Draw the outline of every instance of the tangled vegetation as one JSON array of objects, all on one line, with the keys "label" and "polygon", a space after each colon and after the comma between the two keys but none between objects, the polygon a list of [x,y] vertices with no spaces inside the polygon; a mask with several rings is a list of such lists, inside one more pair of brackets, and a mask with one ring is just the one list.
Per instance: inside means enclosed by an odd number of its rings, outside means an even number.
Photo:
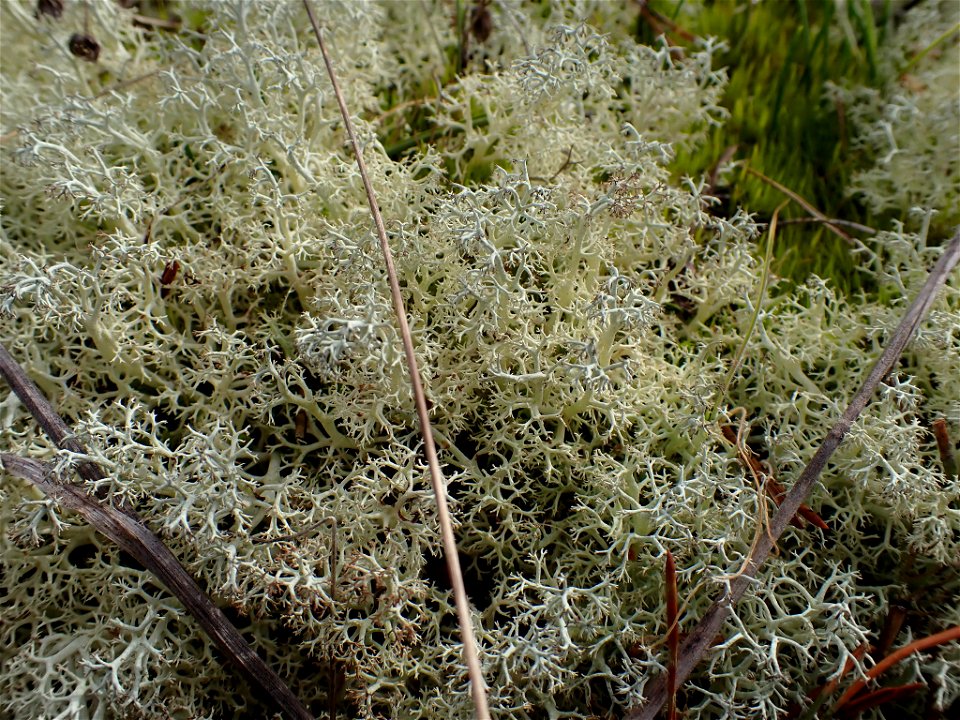
[{"label": "tangled vegetation", "polygon": [[[871,367],[958,218],[958,4],[931,1],[886,17],[863,84],[818,84],[822,108],[843,104],[853,161],[842,166],[843,202],[824,210],[878,227],[846,233],[837,277],[796,261],[824,224],[797,225],[781,252],[767,226],[773,207],[747,201],[761,184],[779,203],[786,198],[743,168],[780,180],[815,204],[823,200],[745,151],[723,163],[724,129],[750,108],[730,107],[725,45],[707,38],[714,6],[588,2],[328,2],[319,7],[389,232],[429,399],[494,718],[621,717],[665,666],[664,555],[676,558],[683,628],[693,624],[741,567],[775,502],[755,481],[768,473],[791,485]],[[435,511],[382,261],[359,177],[318,50],[300,3],[198,0],[185,4],[175,32],[115,2],[0,3],[3,56],[0,113],[0,334],[106,473],[85,489],[134,507],[307,706],[350,718],[462,718],[472,714]],[[960,284],[954,274],[898,366],[834,457],[809,503],[826,528],[791,528],[678,700],[690,718],[797,718],[820,687],[852,665],[842,684],[873,664],[887,620],[901,613],[896,646],[960,625],[960,482],[931,429],[960,437]],[[272,712],[236,681],[191,617],[138,563],[27,483],[4,472],[0,486],[0,718],[262,718]],[[947,711],[960,695],[960,646],[955,641],[897,664],[897,683],[925,686],[863,716],[920,718]],[[12,392],[0,399],[0,450],[51,461],[64,474],[78,458],[53,448]],[[863,37],[839,19],[852,1],[807,22],[818,48]],[[686,48],[647,36],[650,16],[665,28],[704,23]]]}]

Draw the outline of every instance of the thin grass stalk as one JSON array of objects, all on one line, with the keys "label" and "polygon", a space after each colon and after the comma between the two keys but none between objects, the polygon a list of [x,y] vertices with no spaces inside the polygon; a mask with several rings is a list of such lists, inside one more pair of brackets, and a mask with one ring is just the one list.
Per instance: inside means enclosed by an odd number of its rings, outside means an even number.
[{"label": "thin grass stalk", "polygon": [[826,228],[849,243],[853,242],[852,238],[847,234],[831,223],[830,219],[800,195],[775,180],[756,170],[749,167],[744,167],[745,171],[755,176],[764,182],[775,188],[796,202],[808,212],[823,223]]},{"label": "thin grass stalk", "polygon": [[914,56],[900,71],[900,75],[907,73],[913,66],[919,62],[937,46],[955,34],[960,33],[960,23],[959,23],[942,34]]},{"label": "thin grass stalk", "polygon": [[385,263],[393,305],[400,330],[412,389],[437,506],[445,557],[453,591],[462,642],[465,663],[467,667],[476,715],[479,720],[488,720],[490,716],[476,641],[445,492],[445,483],[437,456],[427,405],[399,283],[383,220],[337,77],[310,0],[302,0],[319,45],[357,163],[375,225]]},{"label": "thin grass stalk", "polygon": [[874,235],[878,232],[873,228],[856,222],[834,218],[800,217],[780,220],[780,225],[808,224],[813,223],[834,225],[838,227],[845,227],[862,232],[869,235]]},{"label": "thin grass stalk", "polygon": [[775,209],[769,225],[767,245],[764,261],[764,268],[753,311],[746,331],[736,353],[717,400],[710,412],[709,418],[713,419],[716,414],[717,407],[726,397],[734,377],[739,369],[749,340],[757,324],[768,285],[771,272],[774,245],[776,237],[779,214],[788,202],[784,201]]},{"label": "thin grass stalk", "polygon": [[[711,606],[683,644],[678,669],[678,683],[686,680],[720,631],[729,613],[753,582],[753,578],[770,554],[775,544],[810,493],[830,458],[865,407],[882,379],[888,375],[936,298],[938,291],[960,259],[960,228],[950,240],[917,296],[904,315],[881,356],[839,420],[833,426],[781,505],[771,524],[769,533],[764,535],[752,552],[743,572]],[[623,720],[653,720],[667,700],[666,677],[660,676],[648,687],[642,706],[628,712]]]}]

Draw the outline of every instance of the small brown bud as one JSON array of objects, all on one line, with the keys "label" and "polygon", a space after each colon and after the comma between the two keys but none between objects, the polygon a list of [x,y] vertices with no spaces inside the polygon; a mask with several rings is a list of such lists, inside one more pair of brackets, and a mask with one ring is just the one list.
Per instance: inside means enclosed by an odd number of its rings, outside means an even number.
[{"label": "small brown bud", "polygon": [[484,43],[491,35],[493,28],[493,21],[492,16],[488,7],[488,2],[484,1],[474,6],[471,12],[470,25],[470,32],[479,43]]},{"label": "small brown bud", "polygon": [[61,17],[64,9],[64,0],[37,0],[36,6],[35,17],[39,19],[40,17],[45,15],[57,19]]},{"label": "small brown bud", "polygon": [[75,56],[90,62],[96,62],[99,56],[100,50],[100,45],[92,36],[81,33],[75,33],[70,37],[68,45],[70,52]]},{"label": "small brown bud", "polygon": [[176,259],[167,263],[162,273],[160,281],[162,285],[168,285],[172,283],[176,277],[180,268],[180,264]]},{"label": "small brown bud", "polygon": [[178,261],[174,260],[167,263],[160,277],[161,291],[161,298],[165,298],[169,295],[170,291],[169,285],[175,280],[180,269],[180,265]]}]

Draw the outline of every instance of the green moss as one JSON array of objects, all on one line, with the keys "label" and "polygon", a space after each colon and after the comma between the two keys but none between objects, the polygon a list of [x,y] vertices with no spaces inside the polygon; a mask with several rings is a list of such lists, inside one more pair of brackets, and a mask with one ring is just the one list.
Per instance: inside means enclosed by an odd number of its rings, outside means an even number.
[{"label": "green moss", "polygon": [[[729,0],[701,4],[664,0],[650,6],[698,37],[716,37],[727,45],[717,61],[728,69],[730,79],[721,103],[729,112],[729,120],[713,129],[706,144],[679,154],[673,168],[677,175],[711,173],[728,147],[737,146],[736,158],[802,196],[826,216],[881,227],[893,218],[908,221],[909,202],[890,206],[850,194],[853,179],[876,158],[858,143],[858,129],[851,114],[850,100],[831,92],[831,86],[869,88],[888,94],[898,85],[911,57],[923,51],[924,46],[906,48],[903,56],[897,38],[906,19],[895,3],[882,3],[877,17],[869,0],[856,0],[840,4],[830,0],[746,4]],[[870,277],[857,271],[858,260],[848,244],[821,226],[783,227],[776,272],[801,283],[810,272],[829,279],[844,291],[876,290]],[[784,195],[743,169],[729,177],[722,191],[726,208],[743,207],[767,219]],[[933,234],[944,238],[957,221],[956,203],[937,204],[943,213]],[[642,21],[639,36],[646,42],[654,41],[654,28]],[[933,28],[951,25],[948,3]],[[787,218],[809,215],[794,204],[783,215]],[[948,134],[950,151],[960,151],[954,135]],[[951,81],[943,80],[943,89],[955,88]],[[683,43],[683,38],[675,31],[670,37]]]},{"label": "green moss", "polygon": [[[728,48],[717,60],[728,69],[730,79],[722,103],[730,112],[729,120],[712,131],[707,145],[678,155],[674,170],[679,174],[710,174],[728,147],[738,145],[736,157],[804,197],[828,216],[864,220],[860,213],[851,218],[843,192],[850,170],[840,158],[844,131],[838,109],[823,101],[825,80],[866,79],[870,75],[868,62],[854,54],[848,40],[829,35],[836,6],[830,1],[817,3],[793,2],[751,4],[727,2],[712,3],[692,14],[678,18],[688,32],[722,39]],[[801,281],[811,272],[835,280],[849,288],[856,279],[848,249],[822,228],[803,227],[782,229],[777,271]],[[727,201],[731,207],[742,206],[767,218],[784,198],[780,192],[755,177],[739,171],[729,182]],[[674,16],[682,3],[667,1],[652,5],[668,16]],[[787,218],[806,214],[799,207],[785,211]],[[648,25],[643,25],[643,36],[653,35]]]}]

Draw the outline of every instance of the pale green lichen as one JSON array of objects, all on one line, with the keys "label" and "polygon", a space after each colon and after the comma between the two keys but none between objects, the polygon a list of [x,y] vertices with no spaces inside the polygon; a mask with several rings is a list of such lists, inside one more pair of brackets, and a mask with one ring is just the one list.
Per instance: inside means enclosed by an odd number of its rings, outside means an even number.
[{"label": "pale green lichen", "polygon": [[854,150],[864,155],[867,161],[851,182],[849,191],[862,199],[874,212],[897,211],[902,217],[913,207],[934,208],[947,215],[941,220],[949,226],[960,221],[960,151],[960,103],[956,94],[960,83],[960,45],[956,40],[960,19],[960,4],[949,0],[937,0],[920,4],[902,17],[880,55],[881,70],[887,81],[882,89],[832,88],[831,94],[847,108],[854,131]]},{"label": "pale green lichen", "polygon": [[[709,413],[743,406],[780,477],[790,483],[849,400],[939,249],[900,228],[858,248],[878,284],[874,299],[841,297],[817,277],[795,289],[773,282],[729,396],[719,397],[762,281],[751,216],[711,217],[697,181],[673,184],[666,166],[675,143],[696,142],[707,125],[721,120],[722,74],[711,68],[709,47],[693,58],[634,44],[607,4],[579,3],[542,9],[505,1],[491,5],[498,30],[475,70],[428,102],[440,142],[391,161],[377,140],[378,93],[391,86],[404,99],[439,75],[455,37],[446,22],[427,23],[417,3],[324,4],[322,10],[392,240],[430,401],[495,715],[504,718],[579,717],[634,705],[664,662],[663,550],[674,552],[693,619],[746,556],[757,524],[757,494]],[[64,27],[80,21],[78,6],[58,25],[10,2],[2,5],[4,152],[2,238],[3,336],[108,474],[100,490],[128,498],[218,601],[233,608],[243,631],[305,701],[323,708],[331,657],[346,681],[343,717],[468,717],[472,711],[440,555],[437,522],[378,248],[331,91],[299,4],[210,2],[201,33],[145,34],[114,3],[91,3],[91,30],[104,46],[99,67],[69,56]],[[924,633],[956,621],[960,485],[944,476],[926,422],[944,414],[958,433],[960,291],[953,280],[896,373],[853,430],[812,501],[832,526],[827,543],[808,531],[789,533],[684,693],[691,717],[774,717],[843,665],[857,646],[876,635],[885,604],[918,588],[915,570],[938,579]],[[124,556],[20,482],[0,484],[0,713],[13,718],[262,717],[179,605]],[[28,413],[10,398],[2,400],[4,450],[43,456],[52,454]],[[959,659],[955,647],[905,668],[905,678],[938,677],[940,708],[957,698]],[[174,260],[180,272],[167,287],[159,279]]]}]

